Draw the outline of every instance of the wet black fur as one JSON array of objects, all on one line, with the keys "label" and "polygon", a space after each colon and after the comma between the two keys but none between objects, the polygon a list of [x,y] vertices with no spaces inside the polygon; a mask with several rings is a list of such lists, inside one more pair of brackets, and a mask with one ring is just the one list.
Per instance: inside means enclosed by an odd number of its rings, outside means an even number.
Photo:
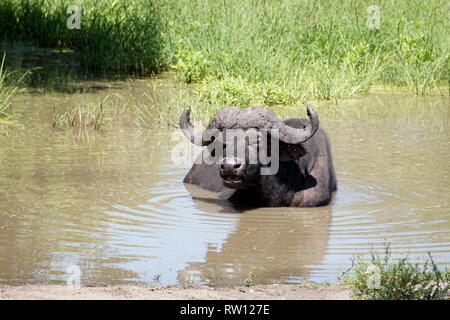
[{"label": "wet black fur", "polygon": [[[246,207],[279,207],[286,206],[309,207],[326,205],[332,200],[332,194],[337,188],[335,173],[331,155],[329,141],[323,129],[318,129],[314,136],[300,145],[302,154],[292,161],[280,161],[279,169],[276,175],[260,176],[258,185],[242,189],[232,190],[224,187],[222,179],[219,174],[219,164],[208,165],[203,163],[194,165],[184,179],[185,183],[193,184],[208,190],[222,193],[233,204]],[[300,128],[309,123],[308,119],[285,119],[286,124],[292,127]],[[287,146],[280,141],[280,149]],[[220,129],[229,128],[221,125]],[[220,126],[215,123],[214,128]],[[206,148],[203,152],[207,152]]]}]

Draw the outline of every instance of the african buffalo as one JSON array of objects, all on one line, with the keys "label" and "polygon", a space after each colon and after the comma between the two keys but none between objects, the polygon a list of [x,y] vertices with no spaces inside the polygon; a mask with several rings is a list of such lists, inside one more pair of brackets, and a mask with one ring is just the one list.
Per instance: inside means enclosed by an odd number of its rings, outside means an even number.
[{"label": "african buffalo", "polygon": [[[279,207],[283,206],[300,207],[310,207],[328,204],[337,186],[328,138],[323,130],[319,128],[319,120],[317,114],[311,107],[307,107],[308,119],[294,118],[282,121],[271,111],[258,107],[239,109],[235,107],[227,107],[217,112],[205,131],[196,131],[190,121],[190,111],[185,109],[180,119],[180,127],[185,135],[192,143],[207,147],[197,158],[194,164],[184,179],[185,183],[193,184],[210,191],[221,192],[224,197],[234,204],[249,207]],[[261,154],[265,154],[270,159],[265,161]],[[250,157],[254,153],[258,154],[257,159]],[[238,150],[244,150],[240,154]]]}]

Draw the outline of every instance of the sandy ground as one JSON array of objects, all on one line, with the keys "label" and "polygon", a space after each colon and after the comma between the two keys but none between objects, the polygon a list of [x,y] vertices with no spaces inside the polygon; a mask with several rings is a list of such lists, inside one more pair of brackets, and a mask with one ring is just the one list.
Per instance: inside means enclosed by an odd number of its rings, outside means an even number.
[{"label": "sandy ground", "polygon": [[48,300],[59,299],[63,300],[67,299],[74,300],[84,299],[91,300],[101,300],[108,299],[121,300],[126,299],[149,300],[170,300],[174,299],[187,300],[207,299],[214,300],[246,300],[250,299],[259,300],[278,300],[282,299],[291,300],[345,300],[350,299],[350,290],[343,285],[335,284],[326,286],[302,285],[279,285],[257,286],[249,288],[242,287],[228,288],[215,288],[204,286],[195,286],[187,288],[177,287],[167,287],[123,286],[89,287],[72,288],[62,285],[46,285],[0,286],[0,300],[15,299],[26,300],[43,299]]}]

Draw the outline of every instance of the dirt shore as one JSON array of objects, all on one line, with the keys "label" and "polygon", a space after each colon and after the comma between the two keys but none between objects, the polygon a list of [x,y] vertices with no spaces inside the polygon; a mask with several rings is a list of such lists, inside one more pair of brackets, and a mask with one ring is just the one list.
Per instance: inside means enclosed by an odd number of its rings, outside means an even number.
[{"label": "dirt shore", "polygon": [[214,300],[247,300],[251,299],[260,300],[265,300],[270,299],[277,300],[282,299],[291,300],[345,300],[350,299],[350,291],[346,286],[338,284],[324,286],[308,285],[277,285],[257,286],[249,288],[244,287],[224,288],[215,288],[204,286],[195,286],[187,288],[177,287],[173,286],[169,287],[156,287],[125,285],[126,286],[92,286],[82,286],[79,288],[73,288],[62,285],[35,285],[13,286],[4,285],[0,286],[0,300],[36,300],[40,299],[51,300],[56,299],[67,300],[78,300],[82,299],[93,300],[103,300],[107,299],[122,300],[126,299],[149,300],[170,300],[174,299],[187,300],[209,299]]}]

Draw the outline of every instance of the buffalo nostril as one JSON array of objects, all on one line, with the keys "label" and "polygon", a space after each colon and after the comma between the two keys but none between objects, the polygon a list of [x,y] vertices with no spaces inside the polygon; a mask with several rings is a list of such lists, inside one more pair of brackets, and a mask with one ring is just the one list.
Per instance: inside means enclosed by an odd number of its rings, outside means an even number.
[{"label": "buffalo nostril", "polygon": [[220,168],[222,169],[226,169],[225,168],[224,164],[221,164]]},{"label": "buffalo nostril", "polygon": [[236,163],[235,165],[234,163],[234,168],[236,169],[240,168],[241,164],[240,163]]}]

